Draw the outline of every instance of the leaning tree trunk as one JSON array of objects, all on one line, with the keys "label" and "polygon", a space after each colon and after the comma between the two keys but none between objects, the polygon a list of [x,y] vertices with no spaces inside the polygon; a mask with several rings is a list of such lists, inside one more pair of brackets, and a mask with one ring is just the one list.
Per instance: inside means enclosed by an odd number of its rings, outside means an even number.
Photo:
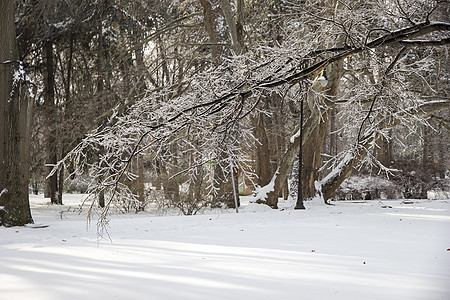
[{"label": "leaning tree trunk", "polygon": [[22,226],[28,223],[33,223],[30,209],[28,192],[29,174],[30,126],[32,109],[32,105],[29,105],[23,81],[16,78],[24,79],[24,68],[18,62],[19,57],[14,22],[14,1],[6,0],[0,0],[0,117],[0,225],[7,226]]},{"label": "leaning tree trunk", "polygon": [[[338,165],[336,170],[333,170],[330,174],[320,181],[318,185],[321,190],[323,197],[325,201],[333,197],[336,190],[350,173],[353,167],[363,156],[369,146],[382,135],[378,134],[367,138],[363,138],[363,142],[359,144],[356,151],[347,157]],[[295,160],[299,150],[300,144],[299,134],[295,134],[292,138],[280,164],[275,174],[273,175],[272,180],[266,188],[270,188],[270,192],[266,194],[258,194],[255,199],[265,202],[274,201],[278,196],[281,190],[284,181],[289,175],[290,168]],[[450,101],[445,100],[422,104],[417,110],[413,108],[404,112],[403,115],[409,115],[413,114],[417,117],[426,118],[436,112],[450,109]],[[306,123],[304,127],[304,144],[311,135],[318,123],[311,117]],[[390,123],[382,124],[381,129],[390,129],[400,124],[401,116],[399,118]]]},{"label": "leaning tree trunk", "polygon": [[[362,142],[360,142],[352,153],[347,155],[330,174],[320,181],[317,186],[325,201],[332,198],[335,194],[336,190],[347,177],[353,168],[366,153],[368,148],[375,142],[383,136],[379,133],[373,133],[365,138],[362,138]],[[414,108],[407,110],[403,113],[404,115],[413,114],[417,117],[422,118],[427,118],[434,113],[440,111],[450,109],[450,101],[446,100],[434,102],[425,103],[419,106],[417,110]],[[391,129],[400,124],[400,117],[391,122],[381,127],[386,130]]]}]

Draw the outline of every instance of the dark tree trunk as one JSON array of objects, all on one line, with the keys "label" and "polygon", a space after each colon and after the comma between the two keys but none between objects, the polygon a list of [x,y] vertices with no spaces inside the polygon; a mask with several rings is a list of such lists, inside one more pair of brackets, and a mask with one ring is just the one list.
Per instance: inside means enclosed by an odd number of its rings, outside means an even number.
[{"label": "dark tree trunk", "polygon": [[139,198],[140,206],[139,210],[144,210],[145,206],[145,202],[146,198],[145,193],[145,186],[144,169],[144,165],[143,156],[139,155],[137,159],[137,171],[139,178],[138,176],[137,183],[137,193]]},{"label": "dark tree trunk", "polygon": [[[218,189],[217,194],[214,198],[214,204],[225,204],[229,208],[236,208],[234,196],[234,189],[238,192],[237,170],[235,167],[233,171],[235,179],[235,187],[233,190],[232,177],[230,173],[228,176],[225,176],[225,172],[219,165],[215,169],[215,180],[218,184],[217,185]],[[237,194],[237,198],[238,208],[240,205],[240,200]]]},{"label": "dark tree trunk", "polygon": [[316,193],[314,182],[319,179],[319,169],[321,165],[322,161],[322,156],[321,158],[323,143],[327,130],[327,124],[330,114],[331,110],[329,109],[323,113],[320,122],[321,122],[314,130],[310,136],[305,142],[305,147],[303,147],[303,168],[302,177],[304,182],[303,185],[303,198],[312,198]]},{"label": "dark tree trunk", "polygon": [[425,178],[426,176],[426,181],[430,181],[431,179],[431,172],[430,174],[431,164],[430,146],[429,135],[427,125],[423,125],[423,145],[422,164],[422,168],[424,172]]},{"label": "dark tree trunk", "polygon": [[104,190],[101,190],[99,193],[98,197],[98,201],[99,207],[104,208],[105,206],[105,195]]},{"label": "dark tree trunk", "polygon": [[268,138],[266,132],[264,121],[264,117],[261,112],[257,121],[256,130],[255,134],[258,140],[256,143],[256,173],[258,177],[257,181],[260,186],[264,186],[270,182],[272,173],[270,163],[270,154]]},{"label": "dark tree trunk", "polygon": [[28,185],[29,181],[30,126],[32,110],[32,104],[25,94],[27,89],[23,85],[22,81],[13,83],[13,73],[20,70],[17,62],[19,58],[14,21],[14,1],[6,0],[0,0],[0,123],[0,225],[7,226],[21,226],[33,222],[29,205]]},{"label": "dark tree trunk", "polygon": [[44,180],[44,198],[50,198],[50,189],[49,180]]},{"label": "dark tree trunk", "polygon": [[[105,102],[106,94],[105,96],[104,86],[105,78],[104,65],[107,58],[107,54],[106,48],[104,44],[102,31],[103,33],[102,20],[101,15],[104,11],[105,7],[105,1],[100,1],[98,14],[100,14],[98,20],[98,36],[97,53],[96,62],[97,80],[96,85],[97,89],[96,94],[96,103],[93,103],[94,108],[99,115],[102,114],[106,104]],[[98,193],[98,201],[99,207],[103,208],[106,206],[105,199],[105,192],[103,188]],[[99,158],[104,152],[101,147],[98,151]],[[99,178],[100,182],[103,178]]]},{"label": "dark tree trunk", "polygon": [[58,173],[58,187],[57,200],[57,204],[63,205],[62,198],[63,194],[64,176],[64,166],[61,166],[61,167]]},{"label": "dark tree trunk", "polygon": [[[55,93],[54,63],[53,54],[53,45],[51,41],[47,41],[44,45],[45,57],[46,62],[44,76],[44,109],[46,133],[46,152],[47,150],[46,164],[53,165],[57,164],[56,127],[55,123],[56,119]],[[58,204],[58,178],[57,180],[58,173],[55,171],[53,175],[46,179],[48,181],[49,195],[52,204]],[[47,166],[48,174],[52,171],[53,167]]]},{"label": "dark tree trunk", "polygon": [[297,199],[295,209],[305,209],[303,197],[303,183],[302,179],[303,167],[303,127],[304,103],[304,99],[302,99],[301,102],[300,110],[299,135],[300,142],[298,160],[298,168]]},{"label": "dark tree trunk", "polygon": [[225,47],[218,44],[225,44],[226,38],[224,32],[219,31],[220,26],[218,26],[219,18],[222,16],[219,5],[213,5],[210,0],[199,0],[199,1],[203,8],[204,24],[208,34],[209,39],[211,52],[212,56],[215,61],[219,62],[220,56],[224,55]]},{"label": "dark tree trunk", "polygon": [[[70,34],[69,43],[69,51],[67,59],[67,70],[65,90],[65,110],[62,118],[68,118],[68,114],[69,115],[74,112],[74,107],[70,100],[71,94],[70,89],[71,85],[72,71],[73,45],[74,40],[73,39],[73,34]],[[58,204],[63,205],[63,198],[64,176],[64,171],[65,173],[64,165],[62,165],[58,173]],[[70,140],[66,140],[62,139],[61,160],[66,155],[64,148],[73,141]],[[62,124],[66,123],[64,119],[60,121]],[[71,136],[67,131],[65,136]]]},{"label": "dark tree trunk", "polygon": [[[389,167],[391,165],[392,161],[392,145],[390,141],[391,140],[389,140],[383,136],[382,136],[377,144],[378,144],[379,148],[377,150],[377,155],[379,162],[385,166],[385,167]],[[391,131],[390,130],[389,135],[391,135]]]},{"label": "dark tree trunk", "polygon": [[337,155],[338,152],[337,147],[337,133],[335,132],[337,128],[336,123],[336,117],[337,109],[336,107],[332,109],[332,110],[330,118],[330,155],[333,156]]}]

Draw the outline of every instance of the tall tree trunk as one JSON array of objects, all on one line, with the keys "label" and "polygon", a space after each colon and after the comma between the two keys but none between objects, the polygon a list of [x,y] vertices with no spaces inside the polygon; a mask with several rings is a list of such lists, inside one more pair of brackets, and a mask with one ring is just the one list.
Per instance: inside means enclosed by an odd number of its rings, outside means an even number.
[{"label": "tall tree trunk", "polygon": [[336,131],[337,127],[336,124],[336,120],[337,108],[336,107],[332,109],[332,110],[330,118],[330,148],[329,146],[330,151],[330,155],[333,156],[337,155],[338,152],[337,147],[337,135]]},{"label": "tall tree trunk", "polygon": [[144,210],[146,197],[145,196],[145,185],[144,170],[144,166],[143,155],[139,155],[137,158],[137,173],[139,177],[138,176],[137,183],[137,191],[138,197],[140,204],[139,210]]},{"label": "tall tree trunk", "polygon": [[[285,112],[285,107],[284,109],[285,102],[282,96],[276,93],[272,92],[270,97],[271,99],[272,113],[273,117],[271,119],[270,130],[272,134],[269,136],[269,141],[273,138],[273,142],[269,142],[269,146],[270,145],[276,145],[274,151],[271,151],[270,163],[270,171],[273,172],[280,163],[283,155],[286,149],[286,145],[288,137],[287,135],[288,129],[287,131],[286,125],[288,122]],[[287,200],[289,196],[289,191],[288,180],[286,179],[283,185],[280,196],[282,196],[284,200]]]},{"label": "tall tree trunk", "polygon": [[[211,53],[214,61],[219,65],[222,61],[222,56],[230,54],[225,46],[228,41],[227,34],[231,40],[231,48],[235,54],[242,54],[243,48],[239,41],[243,37],[242,33],[243,27],[241,23],[240,36],[238,40],[238,32],[236,26],[236,21],[232,10],[228,0],[220,0],[217,2],[210,0],[199,0],[204,10],[204,24],[208,34],[209,40],[211,44]],[[217,183],[218,193],[214,198],[214,202],[226,204],[229,208],[235,208],[233,188],[230,172],[221,169],[217,164],[214,171],[214,179]],[[238,9],[237,16],[240,22],[243,23],[243,2],[239,0],[235,9]],[[237,169],[233,169],[236,176],[235,184],[235,190],[238,191]],[[222,24],[224,19],[226,24]],[[224,158],[222,152],[222,160]],[[240,205],[238,199],[238,206]]]},{"label": "tall tree trunk", "polygon": [[[311,134],[305,142],[305,146],[303,152],[303,168],[302,177],[304,181],[303,198],[312,198],[316,194],[315,181],[319,179],[319,169],[322,163],[322,151],[324,142],[328,127],[328,123],[334,107],[325,108],[324,112],[317,111],[319,107],[325,107],[333,101],[337,95],[339,86],[339,82],[343,74],[343,66],[342,62],[338,62],[331,65],[327,69],[328,81],[325,87],[319,87],[318,90],[322,92],[324,96],[319,95],[313,92],[308,93],[308,98],[314,98],[312,99],[308,99],[308,103],[315,103],[309,105],[313,115],[317,115],[313,118],[318,119],[319,125],[315,127]],[[317,117],[320,113],[322,117]]]},{"label": "tall tree trunk", "polygon": [[[378,144],[379,148],[377,150],[377,157],[380,163],[387,167],[391,166],[392,158],[392,145],[390,141],[386,137],[382,136],[379,140]],[[389,131],[388,135],[391,136],[391,131]]]},{"label": "tall tree trunk", "polygon": [[[98,36],[96,64],[97,77],[96,88],[97,86],[96,97],[96,103],[94,104],[94,108],[100,116],[104,108],[106,95],[105,96],[104,85],[105,76],[104,67],[106,52],[103,39],[102,14],[104,13],[105,5],[105,1],[101,1],[99,4],[99,8],[98,15],[99,13],[98,22]],[[98,203],[99,207],[103,208],[106,206],[105,199],[105,192],[103,188],[98,192]],[[103,149],[100,148],[98,151],[99,158],[103,153]],[[99,178],[100,182],[103,178]]]},{"label": "tall tree trunk", "polygon": [[[64,177],[64,171],[65,173],[64,165],[62,165],[58,173],[58,187],[57,200],[57,204],[63,205],[63,195]],[[64,152],[62,149],[61,154],[62,154],[61,158],[65,157],[64,156]]]},{"label": "tall tree trunk", "polygon": [[[228,32],[230,37],[231,43],[231,47],[235,55],[239,55],[243,53],[244,49],[243,41],[244,29],[243,19],[244,9],[244,4],[243,0],[237,0],[235,4],[236,12],[233,11],[230,5],[230,0],[219,0],[219,4],[223,13],[226,23],[228,27]],[[236,15],[236,18],[233,16]]]},{"label": "tall tree trunk", "polygon": [[331,112],[330,108],[325,110],[320,119],[320,124],[316,126],[309,138],[305,142],[305,147],[303,147],[303,164],[302,177],[304,182],[303,185],[303,196],[305,199],[314,197],[316,193],[314,183],[319,177],[319,169],[321,165],[322,161],[322,156],[321,158],[323,144],[325,136],[327,132],[327,128],[329,117]]},{"label": "tall tree trunk", "polygon": [[[70,97],[71,97],[71,90],[70,92],[72,73],[73,46],[74,39],[73,41],[73,35],[71,32],[69,39],[69,51],[67,59],[67,70],[65,90],[65,110],[63,114],[62,118],[67,118],[74,110]],[[64,175],[65,169],[63,164],[59,170],[58,177],[58,204],[63,204],[63,195],[64,179]],[[61,160],[65,155],[65,147],[73,141],[69,141],[62,139],[61,154]],[[64,119],[60,121],[62,124],[66,123]],[[66,134],[70,136],[67,132]]]},{"label": "tall tree trunk", "polygon": [[264,117],[261,112],[257,120],[257,124],[255,130],[255,135],[258,140],[256,143],[256,175],[258,176],[257,181],[260,186],[264,186],[270,182],[271,178],[272,172],[270,164],[270,154],[268,138],[266,132],[264,121]]},{"label": "tall tree trunk", "polygon": [[[46,149],[47,153],[46,160],[46,164],[52,165],[56,165],[57,161],[56,130],[56,125],[55,125],[57,110],[56,112],[55,97],[54,58],[53,57],[53,43],[49,41],[44,42],[45,59],[44,84],[44,109],[46,133]],[[49,195],[52,204],[58,204],[57,190],[58,186],[57,173],[55,171],[53,175],[45,179],[48,181]],[[49,165],[48,170],[48,174],[52,171],[53,167]]]},{"label": "tall tree trunk", "polygon": [[212,4],[210,0],[199,0],[199,1],[203,8],[204,22],[205,28],[206,28],[211,46],[210,47],[213,60],[219,62],[220,58],[224,53],[225,49],[224,45],[226,40],[224,32],[219,31],[219,29],[224,27],[217,23],[220,22],[219,17],[221,14],[219,6]]},{"label": "tall tree trunk", "polygon": [[7,226],[21,226],[33,222],[29,205],[29,197],[28,192],[29,174],[30,137],[32,105],[29,101],[23,82],[13,81],[13,74],[19,71],[19,66],[17,62],[19,58],[14,21],[14,1],[6,0],[0,0],[0,117],[0,225]]},{"label": "tall tree trunk", "polygon": [[429,133],[428,134],[429,129],[428,129],[427,125],[422,125],[422,133],[423,143],[422,164],[422,168],[426,177],[426,180],[429,181],[431,180],[431,175],[430,171],[431,167],[430,142]]}]

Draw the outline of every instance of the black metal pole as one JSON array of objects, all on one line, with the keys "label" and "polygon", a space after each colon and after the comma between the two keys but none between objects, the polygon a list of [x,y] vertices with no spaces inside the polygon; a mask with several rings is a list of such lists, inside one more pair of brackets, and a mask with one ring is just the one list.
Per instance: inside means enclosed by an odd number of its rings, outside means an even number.
[{"label": "black metal pole", "polygon": [[302,96],[300,107],[300,132],[299,136],[300,142],[299,154],[298,167],[298,189],[297,200],[296,205],[294,209],[305,209],[304,202],[303,204],[302,183],[302,155],[303,133],[303,109],[304,101]]},{"label": "black metal pole", "polygon": [[235,203],[235,208],[237,214],[238,212],[238,196],[236,191],[234,175],[233,166],[232,162],[230,165],[231,178],[232,177],[233,192]]}]

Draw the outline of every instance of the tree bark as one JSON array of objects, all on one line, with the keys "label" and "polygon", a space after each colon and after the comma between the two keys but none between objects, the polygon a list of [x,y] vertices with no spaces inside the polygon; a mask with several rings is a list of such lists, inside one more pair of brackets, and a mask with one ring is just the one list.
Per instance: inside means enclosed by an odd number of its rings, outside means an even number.
[{"label": "tree bark", "polygon": [[337,147],[337,139],[338,141],[337,133],[335,132],[337,128],[336,125],[336,117],[337,109],[336,107],[332,109],[332,110],[330,118],[330,142],[329,151],[331,156],[333,156],[337,155],[338,152]]},{"label": "tree bark", "polygon": [[0,225],[7,226],[21,226],[33,222],[29,205],[28,185],[29,181],[30,129],[32,106],[28,104],[29,99],[26,95],[25,83],[13,79],[14,73],[19,71],[19,58],[14,21],[14,1],[6,0],[0,0],[0,117]]},{"label": "tree bark", "polygon": [[[103,42],[103,35],[102,14],[105,9],[105,1],[101,1],[99,4],[98,19],[97,29],[98,33],[97,49],[96,65],[97,77],[96,88],[97,86],[96,97],[96,104],[94,101],[93,107],[100,115],[104,109],[106,94],[105,96],[104,85],[105,75],[104,68],[105,60],[107,59],[106,48]],[[103,208],[106,207],[107,203],[105,203],[105,190],[101,189],[98,194],[98,201],[99,207]],[[103,154],[104,150],[100,147],[97,154],[99,157]]]},{"label": "tree bark", "polygon": [[[71,33],[69,39],[69,51],[67,59],[67,72],[65,86],[65,109],[62,114],[62,118],[61,123],[64,124],[70,114],[74,112],[75,108],[71,101],[71,84],[72,74],[73,46],[74,40],[73,33]],[[65,170],[64,165],[62,165],[58,172],[58,204],[62,205],[63,203],[64,176]],[[65,149],[73,141],[61,138],[61,160],[65,155]],[[66,137],[71,135],[66,132],[65,133]]]},{"label": "tree bark", "polygon": [[221,28],[224,26],[219,26],[218,21],[219,23],[220,9],[218,6],[213,7],[210,0],[198,0],[202,6],[204,10],[204,24],[208,34],[209,39],[211,52],[213,60],[219,63],[220,57],[224,54],[225,48],[224,49],[225,42],[225,37],[224,32],[220,32],[217,28]]},{"label": "tree bark", "polygon": [[[57,204],[63,205],[62,204],[64,203],[62,202],[63,196],[64,176],[65,169],[63,164],[57,173],[58,173],[58,181],[57,188],[58,186],[57,200]],[[64,156],[64,151],[62,151],[61,156],[62,159]]]},{"label": "tree bark", "polygon": [[[52,171],[53,167],[57,163],[56,130],[55,122],[57,113],[55,103],[55,93],[54,95],[55,87],[54,69],[53,50],[53,44],[50,40],[44,43],[45,58],[44,85],[44,109],[46,133],[46,152],[47,150],[46,164],[53,165],[48,167],[47,166],[48,174]],[[47,178],[49,191],[49,196],[52,204],[58,204],[58,199],[57,195],[58,191],[58,185],[57,172],[54,172],[54,174]]]},{"label": "tree bark", "polygon": [[[392,161],[392,145],[390,141],[386,137],[382,136],[379,140],[378,144],[379,148],[377,150],[377,157],[379,161],[383,166],[388,167],[391,165]],[[391,131],[389,131],[388,135],[390,136],[391,135]]]},{"label": "tree bark", "polygon": [[[243,0],[236,0],[236,13],[233,12],[230,5],[229,0],[220,0],[219,4],[228,27],[228,30],[231,42],[231,47],[235,55],[240,55],[244,51],[243,38]],[[236,15],[236,20],[232,15]]]},{"label": "tree bark", "polygon": [[302,175],[304,182],[303,187],[303,196],[305,199],[314,197],[316,193],[314,183],[319,177],[319,169],[323,160],[321,156],[324,139],[327,131],[328,122],[331,111],[330,109],[326,109],[322,114],[322,116],[320,119],[320,124],[316,126],[312,133],[309,137],[305,142],[305,147],[303,147],[303,166]]},{"label": "tree bark", "polygon": [[[328,125],[334,106],[333,100],[335,100],[337,96],[339,88],[339,83],[343,75],[343,62],[339,61],[334,63],[327,67],[326,72],[328,75],[328,81],[326,86],[317,90],[324,94],[324,96],[313,93],[309,93],[308,97],[319,98],[317,99],[311,99],[320,105],[311,108],[316,111],[318,106],[326,108],[321,114],[321,118],[317,118],[320,123],[318,127],[317,125],[309,137],[305,142],[306,146],[304,152],[304,168],[303,177],[305,181],[303,193],[304,198],[311,198],[315,196],[316,191],[314,182],[319,179],[319,169],[322,163],[322,151],[325,138],[327,133]],[[313,111],[313,114],[317,114],[321,112]]]},{"label": "tree bark", "polygon": [[146,197],[145,196],[145,185],[144,168],[144,164],[143,157],[144,156],[140,155],[137,158],[137,171],[139,178],[138,176],[137,183],[137,191],[138,197],[140,204],[139,210],[144,210]]},{"label": "tree bark", "polygon": [[258,176],[257,181],[260,186],[264,186],[270,182],[272,173],[270,163],[270,157],[269,144],[264,123],[264,117],[262,112],[257,120],[256,130],[255,135],[258,140],[256,143],[256,175]]}]

